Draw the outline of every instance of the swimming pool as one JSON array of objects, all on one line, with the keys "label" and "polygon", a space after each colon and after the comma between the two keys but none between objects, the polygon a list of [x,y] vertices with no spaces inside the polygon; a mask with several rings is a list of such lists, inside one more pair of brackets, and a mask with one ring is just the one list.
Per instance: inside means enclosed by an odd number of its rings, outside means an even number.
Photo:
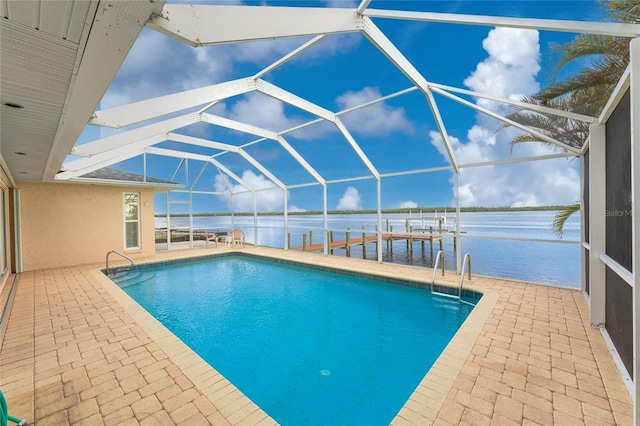
[{"label": "swimming pool", "polygon": [[285,425],[300,424],[388,424],[399,410],[467,316],[472,307],[451,299],[432,296],[428,291],[351,276],[240,256],[226,256],[195,262],[166,264],[161,267],[143,268],[131,271],[128,278],[116,277],[125,291],[278,422]]}]

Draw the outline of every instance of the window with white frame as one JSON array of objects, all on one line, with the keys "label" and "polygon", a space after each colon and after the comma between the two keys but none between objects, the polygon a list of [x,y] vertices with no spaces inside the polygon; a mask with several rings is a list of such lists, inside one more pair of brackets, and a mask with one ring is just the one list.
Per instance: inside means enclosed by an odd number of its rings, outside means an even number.
[{"label": "window with white frame", "polygon": [[124,222],[125,250],[140,249],[140,193],[124,193]]}]

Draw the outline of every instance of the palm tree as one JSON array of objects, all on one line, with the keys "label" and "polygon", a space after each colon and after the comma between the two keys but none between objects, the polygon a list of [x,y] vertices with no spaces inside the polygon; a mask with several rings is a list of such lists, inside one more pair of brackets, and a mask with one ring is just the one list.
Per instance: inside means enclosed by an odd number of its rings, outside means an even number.
[{"label": "palm tree", "polygon": [[[537,95],[524,97],[522,101],[536,105],[542,105],[592,116],[598,116],[608,100],[610,95],[627,67],[629,60],[629,40],[625,38],[582,34],[571,41],[554,47],[559,56],[554,71],[555,79],[567,65],[578,59],[593,56],[597,56],[593,62],[578,73],[563,81],[555,82],[541,90]],[[528,110],[519,106],[514,113],[508,115],[507,118],[530,127],[544,134],[575,148],[581,148],[588,135],[588,123]],[[612,20],[633,23],[640,23],[640,0],[610,0],[606,5]],[[580,210],[580,199],[568,206],[556,214],[553,225],[556,235],[561,239],[566,220],[574,213]],[[551,144],[529,133],[516,136],[511,142],[511,148],[520,143],[530,142],[543,143],[555,149],[561,149],[556,145]]]}]

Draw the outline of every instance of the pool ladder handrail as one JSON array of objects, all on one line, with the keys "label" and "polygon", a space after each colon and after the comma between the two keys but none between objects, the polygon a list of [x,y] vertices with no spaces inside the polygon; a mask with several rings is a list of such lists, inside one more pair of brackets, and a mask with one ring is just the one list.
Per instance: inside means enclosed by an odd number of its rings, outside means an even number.
[{"label": "pool ladder handrail", "polygon": [[107,278],[109,275],[109,256],[113,253],[114,253],[126,259],[131,263],[130,267],[134,267],[134,261],[129,257],[115,250],[114,250],[107,252],[106,259],[106,272]]},{"label": "pool ladder handrail", "polygon": [[458,298],[461,298],[462,290],[462,285],[464,280],[465,270],[465,265],[468,265],[468,280],[471,280],[471,261],[470,254],[466,253],[463,260],[461,272],[460,276]]},{"label": "pool ladder handrail", "polygon": [[433,287],[435,280],[438,267],[441,257],[442,259],[442,276],[445,276],[445,271],[444,254],[442,250],[437,251],[436,259],[434,263],[434,264],[431,282],[431,292],[434,293]]}]

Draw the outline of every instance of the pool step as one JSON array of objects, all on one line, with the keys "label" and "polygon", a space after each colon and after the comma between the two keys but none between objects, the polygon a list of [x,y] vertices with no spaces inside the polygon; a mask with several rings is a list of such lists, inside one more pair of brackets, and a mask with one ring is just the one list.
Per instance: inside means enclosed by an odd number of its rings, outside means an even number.
[{"label": "pool step", "polygon": [[119,276],[111,277],[112,281],[113,281],[122,289],[136,285],[144,283],[154,278],[155,274],[154,272],[146,271],[133,271]]}]

